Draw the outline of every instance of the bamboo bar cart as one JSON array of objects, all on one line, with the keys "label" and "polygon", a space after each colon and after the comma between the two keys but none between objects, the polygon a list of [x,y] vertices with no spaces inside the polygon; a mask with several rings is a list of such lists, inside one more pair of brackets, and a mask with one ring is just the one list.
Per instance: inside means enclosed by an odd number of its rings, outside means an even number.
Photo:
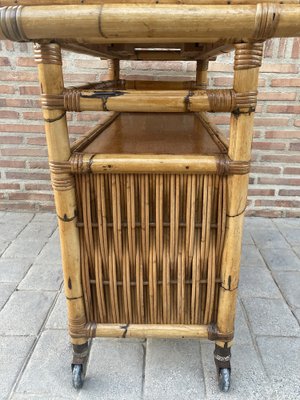
[{"label": "bamboo bar cart", "polygon": [[[300,36],[300,8],[298,0],[268,1],[261,3],[255,0],[180,0],[140,0],[138,4],[133,0],[0,0],[0,40],[33,41],[38,69],[51,175],[59,226],[70,337],[73,347],[72,375],[74,388],[82,387],[88,353],[88,339],[96,337],[181,338],[208,339],[215,342],[214,356],[221,391],[229,391],[231,370],[230,361],[239,274],[244,213],[246,206],[254,112],[256,107],[258,76],[263,54],[263,43],[267,38]],[[195,81],[182,82],[120,80],[119,60],[194,60],[197,65]],[[109,59],[109,80],[68,88],[64,88],[61,49]],[[235,51],[233,89],[207,89],[207,64],[221,53]],[[106,119],[70,146],[66,117],[68,111],[102,111],[107,113]],[[208,112],[231,112],[229,142],[210,121]]]}]

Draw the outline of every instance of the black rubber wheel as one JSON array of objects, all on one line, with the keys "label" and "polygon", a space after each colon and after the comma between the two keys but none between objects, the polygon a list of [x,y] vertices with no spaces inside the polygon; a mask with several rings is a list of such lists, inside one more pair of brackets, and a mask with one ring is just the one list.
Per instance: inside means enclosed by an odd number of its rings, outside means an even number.
[{"label": "black rubber wheel", "polygon": [[79,389],[82,388],[84,380],[83,375],[83,365],[81,364],[74,364],[72,367],[72,380],[73,386],[75,389]]},{"label": "black rubber wheel", "polygon": [[231,373],[229,368],[221,368],[219,371],[219,387],[222,392],[228,392],[230,388]]}]

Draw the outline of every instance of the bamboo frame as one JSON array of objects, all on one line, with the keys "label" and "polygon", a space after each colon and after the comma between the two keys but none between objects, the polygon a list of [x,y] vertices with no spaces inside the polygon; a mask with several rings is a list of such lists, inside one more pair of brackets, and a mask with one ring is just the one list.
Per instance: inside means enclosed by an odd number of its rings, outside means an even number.
[{"label": "bamboo frame", "polygon": [[[76,200],[74,186],[74,179],[70,173],[56,174],[52,172],[51,177],[54,194],[59,227],[64,279],[64,288],[67,301],[68,315],[68,322],[82,320],[85,322],[85,313],[83,299],[83,295],[80,272],[80,246],[78,229],[76,225],[77,221],[76,214]],[[56,44],[37,45],[35,49],[35,54],[38,65],[38,71],[40,84],[42,92],[46,94],[60,95],[64,89],[60,47]],[[66,118],[62,109],[43,110],[49,159],[52,162],[66,162],[71,155]],[[72,339],[72,344],[79,345],[84,344],[88,340],[84,337]]]},{"label": "bamboo frame", "polygon": [[[242,234],[245,209],[246,209],[248,185],[248,174],[241,176],[234,175],[228,178],[228,190],[227,221],[221,273],[222,281],[220,292],[218,315],[217,324],[219,330],[224,333],[232,331],[234,326],[237,292],[239,277]],[[232,160],[239,161],[249,161],[251,157],[251,149],[253,130],[254,112],[250,113],[243,109],[239,115],[232,114],[230,125],[230,138],[228,155]],[[259,57],[254,68],[251,63],[244,63],[245,55],[248,55],[249,60],[254,58],[257,53],[257,47],[262,46],[261,44],[236,44],[235,56],[234,75],[234,89],[240,92],[257,91],[259,69],[262,58],[262,52]],[[218,345],[224,347],[225,343],[219,342]]]},{"label": "bamboo frame", "polygon": [[[138,37],[139,42],[149,39],[159,42],[165,42],[172,38],[179,42],[201,42],[201,38],[224,38],[243,37],[261,40],[271,37],[285,37],[300,36],[300,9],[299,5],[291,4],[261,3],[253,5],[212,5],[125,4],[110,4],[96,5],[83,5],[79,7],[70,5],[36,6],[18,6],[12,14],[9,8],[1,8],[1,23],[0,39],[23,40],[37,40],[50,38],[65,39],[77,38],[80,31],[80,39],[90,38],[98,38],[99,42],[108,40],[112,43],[121,39],[124,43],[131,42]],[[13,30],[9,30],[9,26],[14,26]]]}]

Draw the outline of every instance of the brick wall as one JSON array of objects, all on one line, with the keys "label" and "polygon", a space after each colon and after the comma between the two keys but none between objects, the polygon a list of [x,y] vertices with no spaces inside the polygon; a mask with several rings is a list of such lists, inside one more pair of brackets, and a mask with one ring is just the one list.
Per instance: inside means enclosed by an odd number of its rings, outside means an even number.
[{"label": "brick wall", "polygon": [[[298,216],[300,212],[300,102],[300,80],[299,69],[300,39],[283,39],[266,42],[265,57],[261,72],[259,84],[259,98],[255,123],[255,137],[253,145],[253,161],[250,182],[248,215],[281,216]],[[37,82],[37,72],[32,56],[32,48],[30,44],[14,44],[10,42],[2,42],[0,56],[0,174],[0,209],[49,211],[53,209],[53,197],[50,186],[43,124],[39,107],[39,88]],[[195,63],[122,62],[122,78],[127,76],[156,79],[160,77],[167,79],[192,79],[195,72]],[[74,54],[66,53],[64,60],[65,80],[67,84],[81,83],[105,78],[106,70],[106,62],[98,59]],[[223,55],[210,65],[210,87],[230,87],[232,83],[232,55]],[[72,140],[101,118],[98,113],[69,113],[68,118]],[[223,130],[228,130],[229,114],[214,114],[214,120]]]}]

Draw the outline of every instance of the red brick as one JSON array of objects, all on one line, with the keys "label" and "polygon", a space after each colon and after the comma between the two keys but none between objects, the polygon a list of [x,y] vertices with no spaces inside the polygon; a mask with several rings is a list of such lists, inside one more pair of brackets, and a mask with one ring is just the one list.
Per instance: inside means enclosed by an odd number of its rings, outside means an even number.
[{"label": "red brick", "polygon": [[15,92],[15,88],[13,86],[7,85],[0,85],[0,95],[5,94],[14,94]]},{"label": "red brick", "polygon": [[265,133],[265,137],[268,139],[300,139],[300,131],[296,131],[268,131]]},{"label": "red brick", "polygon": [[294,200],[255,200],[255,206],[257,206],[262,207],[260,206],[269,207],[286,207],[291,208],[300,207],[300,201]]},{"label": "red brick", "polygon": [[25,168],[26,164],[25,165],[25,161],[15,160],[10,160],[12,159],[6,160],[0,159],[0,168]]},{"label": "red brick", "polygon": [[36,67],[36,65],[35,61],[33,57],[19,57],[17,60],[17,66],[28,67]]},{"label": "red brick", "polygon": [[299,142],[297,143],[291,143],[289,147],[290,150],[295,151],[300,151],[300,144]]},{"label": "red brick", "polygon": [[18,112],[7,110],[0,110],[0,118],[5,119],[18,119],[20,114]]},{"label": "red brick", "polygon": [[289,122],[289,118],[271,118],[257,117],[257,115],[254,119],[254,122],[255,126],[287,126]]},{"label": "red brick", "polygon": [[300,38],[294,38],[292,50],[292,54],[291,57],[295,59],[298,59],[300,56]]},{"label": "red brick", "polygon": [[9,66],[11,65],[10,61],[8,57],[0,57],[0,66]]},{"label": "red brick", "polygon": [[298,196],[296,197],[300,196],[300,189],[283,189],[279,190],[279,195],[282,196],[292,196],[290,197]]},{"label": "red brick", "polygon": [[9,193],[8,197],[12,200],[29,200],[48,201],[53,201],[53,196],[52,194],[48,194],[29,192],[16,192],[14,193]]},{"label": "red brick", "polygon": [[30,145],[41,145],[45,146],[46,144],[46,140],[45,136],[41,136],[36,137],[31,137],[26,139],[26,143]]},{"label": "red brick", "polygon": [[295,175],[299,175],[300,177],[300,167],[285,167],[284,170],[284,174]]},{"label": "red brick", "polygon": [[44,131],[44,126],[42,125],[38,125],[10,124],[0,124],[0,131],[5,132],[20,132],[25,133],[23,132],[36,133],[43,133]]},{"label": "red brick", "polygon": [[25,186],[25,190],[42,191],[51,191],[52,189],[52,188],[51,184],[37,183],[25,183],[24,188]]},{"label": "red brick", "polygon": [[298,72],[298,66],[294,64],[268,64],[264,63],[261,68],[261,72],[264,73],[283,73],[288,74],[292,73],[293,74]]},{"label": "red brick", "polygon": [[49,173],[36,173],[31,171],[29,172],[7,172],[6,174],[6,178],[9,179],[28,180],[48,180],[51,178],[50,177]]},{"label": "red brick", "polygon": [[20,86],[19,89],[20,94],[23,95],[40,95],[40,90],[39,86]]},{"label": "red brick", "polygon": [[299,87],[300,85],[300,78],[282,78],[280,79],[272,79],[271,84],[272,87]]},{"label": "red brick", "polygon": [[272,155],[267,154],[261,156],[261,161],[264,162],[283,163],[300,163],[300,155],[281,154],[279,155],[276,154]]},{"label": "red brick", "polygon": [[248,195],[251,196],[274,196],[275,194],[275,190],[273,189],[253,189],[250,187],[248,191]]},{"label": "red brick", "polygon": [[271,177],[260,177],[258,178],[258,182],[259,184],[268,185],[273,185],[273,187],[276,186],[280,185],[289,186],[299,186],[300,184],[300,178],[298,179]]},{"label": "red brick", "polygon": [[297,92],[259,92],[258,95],[258,100],[261,101],[265,100],[274,101],[292,101],[296,99]]},{"label": "red brick", "polygon": [[300,112],[300,106],[292,105],[271,105],[267,107],[267,112],[274,113],[282,113],[286,114],[288,113],[299,114]]},{"label": "red brick", "polygon": [[0,144],[19,144],[23,143],[23,138],[19,136],[1,136],[0,134]]},{"label": "red brick", "polygon": [[27,99],[19,99],[15,98],[13,99],[0,99],[0,107],[13,107],[22,108],[36,108],[40,107],[40,102],[39,100]]},{"label": "red brick", "polygon": [[37,72],[14,72],[3,71],[5,72],[0,75],[0,80],[5,81],[18,81],[22,82],[27,81],[36,82],[37,80]]},{"label": "red brick", "polygon": [[5,156],[32,156],[39,157],[44,156],[48,153],[46,153],[46,149],[36,148],[21,148],[17,147],[19,148],[7,148],[1,149],[1,154]]},{"label": "red brick", "polygon": [[274,142],[276,143],[270,142],[254,142],[252,148],[256,150],[283,150],[287,147],[286,146],[284,143],[280,143]]},{"label": "red brick", "polygon": [[281,170],[281,168],[279,167],[269,166],[263,165],[257,164],[259,165],[252,165],[251,168],[251,173],[262,174],[272,174],[272,175],[276,174],[280,174]]},{"label": "red brick", "polygon": [[49,167],[48,161],[29,161],[29,168],[34,169],[47,169],[48,171]]},{"label": "red brick", "polygon": [[18,190],[20,189],[20,185],[17,183],[1,183],[0,181],[0,190]]}]

